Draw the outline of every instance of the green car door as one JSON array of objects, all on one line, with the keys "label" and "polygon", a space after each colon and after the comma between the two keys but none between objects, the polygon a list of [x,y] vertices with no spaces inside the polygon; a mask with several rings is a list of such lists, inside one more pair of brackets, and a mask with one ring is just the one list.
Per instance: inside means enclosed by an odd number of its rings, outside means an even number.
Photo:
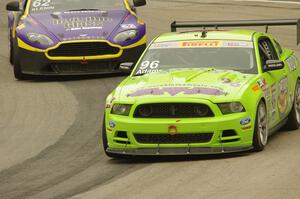
[{"label": "green car door", "polygon": [[[272,129],[279,122],[286,117],[291,107],[291,99],[290,95],[291,83],[289,83],[290,78],[289,77],[289,68],[284,64],[284,60],[281,60],[278,55],[277,51],[270,38],[266,36],[261,36],[258,40],[259,56],[259,60],[262,74],[262,78],[258,80],[258,83],[262,89],[264,93],[266,101],[268,115],[268,119],[269,129]],[[283,67],[273,68],[275,69],[269,70],[267,67],[267,63],[277,61],[282,61]]]}]

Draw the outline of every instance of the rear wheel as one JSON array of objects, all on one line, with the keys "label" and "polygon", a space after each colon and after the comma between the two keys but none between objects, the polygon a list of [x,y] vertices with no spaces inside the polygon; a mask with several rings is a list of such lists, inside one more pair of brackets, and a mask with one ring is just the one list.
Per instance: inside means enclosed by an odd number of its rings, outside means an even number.
[{"label": "rear wheel", "polygon": [[300,81],[298,80],[297,80],[294,97],[294,101],[292,109],[290,113],[289,112],[288,120],[285,126],[285,129],[290,130],[295,130],[299,128],[300,124]]},{"label": "rear wheel", "polygon": [[268,136],[267,113],[265,103],[262,101],[260,101],[260,102],[257,109],[256,117],[254,134],[253,139],[253,143],[254,151],[262,151],[266,145],[268,140]]}]

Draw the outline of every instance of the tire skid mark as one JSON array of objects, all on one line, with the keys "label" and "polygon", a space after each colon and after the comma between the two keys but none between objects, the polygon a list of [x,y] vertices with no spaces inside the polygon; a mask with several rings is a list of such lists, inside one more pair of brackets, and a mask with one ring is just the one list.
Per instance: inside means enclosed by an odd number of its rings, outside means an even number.
[{"label": "tire skid mark", "polygon": [[[122,173],[128,169],[135,166],[130,164],[111,164],[105,156],[100,145],[101,119],[102,116],[99,108],[104,107],[105,99],[107,95],[120,80],[120,78],[115,79],[109,78],[110,79],[88,80],[63,83],[65,87],[72,91],[79,103],[78,113],[75,121],[62,138],[53,145],[49,147],[38,155],[20,164],[3,171],[0,174],[0,198],[8,198],[12,199],[27,198],[34,198],[37,194],[41,198],[60,198],[64,195],[71,195],[85,191],[110,179]],[[97,170],[101,171],[101,175],[98,175],[94,178],[88,179],[84,182],[80,182],[76,188],[73,187],[76,182],[69,183],[69,187],[64,187],[61,190],[61,186],[54,188],[61,191],[53,191],[52,188],[64,182],[72,181],[72,178],[78,174],[83,173],[89,168],[93,168],[93,173],[97,174]],[[103,167],[108,169],[102,172]],[[49,189],[51,194],[46,191]],[[72,191],[64,192],[69,189]]]}]

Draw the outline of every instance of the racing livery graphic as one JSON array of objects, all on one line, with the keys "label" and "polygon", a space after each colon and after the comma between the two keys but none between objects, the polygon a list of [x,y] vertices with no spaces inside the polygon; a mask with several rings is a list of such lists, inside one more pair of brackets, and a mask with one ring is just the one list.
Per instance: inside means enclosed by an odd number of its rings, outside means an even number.
[{"label": "racing livery graphic", "polygon": [[[300,68],[292,50],[281,47],[271,34],[248,30],[213,30],[205,29],[201,31],[192,31],[168,33],[160,35],[152,41],[134,68],[130,76],[125,79],[107,98],[103,124],[103,145],[107,155],[115,158],[138,155],[176,155],[226,153],[251,150],[262,151],[267,144],[268,136],[285,125],[290,129],[298,129],[300,122]],[[298,19],[288,23],[284,20],[246,22],[250,24],[269,25],[273,23],[277,25],[298,24]],[[193,27],[205,27],[204,23],[197,26],[197,22],[182,22],[184,28]],[[231,22],[232,26],[246,25],[243,21]],[[213,22],[213,27],[223,22]],[[126,64],[127,70],[131,71],[131,66]]]},{"label": "racing livery graphic", "polygon": [[88,0],[84,1],[68,0],[21,0],[18,2],[12,2],[7,5],[9,24],[10,61],[14,66],[14,74],[17,79],[24,79],[31,75],[71,75],[96,74],[120,72],[120,63],[127,62],[135,63],[142,53],[146,46],[146,32],[144,22],[137,17],[136,11],[136,7],[146,5],[146,0],[134,0],[133,6],[128,0],[110,0],[98,1]]}]

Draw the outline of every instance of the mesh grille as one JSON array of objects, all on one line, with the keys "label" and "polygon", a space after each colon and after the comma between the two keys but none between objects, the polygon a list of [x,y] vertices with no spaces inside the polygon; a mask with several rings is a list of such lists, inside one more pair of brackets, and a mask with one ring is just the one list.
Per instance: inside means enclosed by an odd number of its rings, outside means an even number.
[{"label": "mesh grille", "polygon": [[194,118],[209,117],[213,117],[214,115],[210,108],[206,105],[205,104],[187,103],[158,103],[156,104],[147,104],[139,105],[136,109],[134,115],[134,117],[139,118]]},{"label": "mesh grille", "polygon": [[147,144],[169,144],[176,143],[174,144],[201,143],[206,143],[210,141],[212,139],[213,133],[199,133],[179,134],[172,135],[166,134],[143,134],[135,133],[134,136],[137,142]]},{"label": "mesh grille", "polygon": [[50,65],[51,68],[54,72],[59,73],[91,73],[112,72],[118,67],[118,63],[116,62],[89,62],[85,64],[81,64],[80,62],[60,62],[58,63],[54,63]]},{"label": "mesh grille", "polygon": [[116,54],[118,53],[120,49],[115,47],[113,47],[108,44],[104,42],[85,42],[83,43],[71,43],[61,44],[58,48],[48,51],[49,56],[55,57],[62,56],[68,57],[73,56],[95,56],[99,55]]}]

